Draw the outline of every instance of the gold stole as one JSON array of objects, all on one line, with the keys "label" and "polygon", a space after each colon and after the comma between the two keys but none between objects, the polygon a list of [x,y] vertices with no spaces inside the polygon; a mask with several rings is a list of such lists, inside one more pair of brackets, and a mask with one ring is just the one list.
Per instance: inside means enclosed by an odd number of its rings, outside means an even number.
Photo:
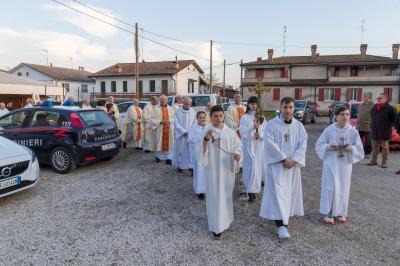
[{"label": "gold stole", "polygon": [[[166,152],[169,151],[169,136],[170,124],[162,124],[162,151]],[[162,114],[162,121],[169,121],[169,114],[168,109],[167,107],[163,107],[161,108]]]},{"label": "gold stole", "polygon": [[[136,135],[136,141],[140,141],[141,139],[141,122],[138,122],[138,125]],[[138,120],[141,120],[142,119],[142,115],[140,111],[139,107],[135,107],[136,115],[137,113]]]}]

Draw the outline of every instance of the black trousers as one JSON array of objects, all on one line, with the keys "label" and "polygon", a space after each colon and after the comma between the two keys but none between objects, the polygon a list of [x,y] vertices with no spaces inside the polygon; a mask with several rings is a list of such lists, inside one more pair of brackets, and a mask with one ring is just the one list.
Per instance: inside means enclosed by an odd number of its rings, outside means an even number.
[{"label": "black trousers", "polygon": [[365,138],[365,141],[363,145],[365,155],[371,154],[372,149],[371,142],[371,134],[370,132],[360,131],[359,130],[359,134],[361,139]]},{"label": "black trousers", "polygon": [[275,223],[277,227],[283,226],[287,227],[287,225],[284,225],[282,220],[275,220]]}]

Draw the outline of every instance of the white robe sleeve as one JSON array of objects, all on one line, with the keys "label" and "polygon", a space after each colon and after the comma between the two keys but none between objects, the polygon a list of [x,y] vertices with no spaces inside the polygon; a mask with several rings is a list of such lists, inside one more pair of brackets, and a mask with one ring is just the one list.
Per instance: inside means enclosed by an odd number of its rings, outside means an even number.
[{"label": "white robe sleeve", "polygon": [[[200,162],[203,167],[206,167],[208,164],[209,148],[211,147],[208,147],[206,151],[204,151],[203,146],[203,141],[199,141],[196,145],[196,157]],[[204,138],[208,130],[208,127],[204,127],[206,128],[202,131],[201,136],[202,140]],[[209,141],[208,146],[210,146],[210,142]]]},{"label": "white robe sleeve", "polygon": [[275,142],[273,134],[273,128],[267,124],[264,130],[264,144],[265,160],[267,164],[270,164],[279,163],[288,158],[287,157],[284,153],[283,153]]},{"label": "white robe sleeve", "polygon": [[250,123],[249,124],[249,120],[245,115],[241,117],[239,131],[240,134],[243,139],[247,139],[251,137],[249,135],[254,129],[254,125]]},{"label": "white robe sleeve", "polygon": [[353,164],[358,162],[362,160],[363,159],[365,154],[364,153],[363,145],[360,137],[357,131],[353,129],[352,133],[353,141],[352,145],[351,158]]},{"label": "white robe sleeve", "polygon": [[307,140],[308,136],[304,127],[305,126],[300,125],[300,127],[299,138],[297,147],[291,158],[291,160],[295,161],[298,166],[301,167],[305,167],[305,157],[307,146]]},{"label": "white robe sleeve", "polygon": [[155,131],[159,126],[160,128],[161,119],[162,121],[161,109],[157,108],[153,113],[150,118],[150,127],[154,129]]},{"label": "white robe sleeve", "polygon": [[330,145],[329,143],[327,130],[326,128],[320,136],[315,144],[315,149],[318,156],[321,160],[326,160]]},{"label": "white robe sleeve", "polygon": [[[185,132],[186,134],[187,132],[187,130],[180,124],[179,119],[177,119],[178,117],[177,116],[174,120],[175,137],[177,139],[181,138]],[[181,115],[180,117],[182,117]],[[185,118],[184,116],[183,118]]]}]

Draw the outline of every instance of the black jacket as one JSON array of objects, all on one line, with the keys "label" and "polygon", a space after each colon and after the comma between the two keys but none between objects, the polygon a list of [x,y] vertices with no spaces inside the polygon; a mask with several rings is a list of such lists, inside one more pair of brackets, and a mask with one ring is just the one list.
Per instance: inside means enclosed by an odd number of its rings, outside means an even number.
[{"label": "black jacket", "polygon": [[378,111],[376,105],[372,108],[371,113],[371,138],[378,140],[390,140],[392,133],[392,129],[395,123],[397,114],[397,110],[391,105],[387,104],[382,110]]}]

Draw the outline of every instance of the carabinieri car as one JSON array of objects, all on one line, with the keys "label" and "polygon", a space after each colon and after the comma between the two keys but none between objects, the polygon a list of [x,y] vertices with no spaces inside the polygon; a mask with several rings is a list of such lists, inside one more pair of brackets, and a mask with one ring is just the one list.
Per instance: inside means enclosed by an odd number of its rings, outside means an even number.
[{"label": "carabinieri car", "polygon": [[41,107],[27,108],[15,110],[0,118],[0,135],[32,149],[36,154],[40,164],[50,164],[53,169],[58,173],[65,174],[76,168],[76,165],[80,165],[99,160],[107,160],[118,154],[122,143],[117,126],[108,116],[105,112],[96,109],[90,110],[82,110],[76,107],[67,107],[58,106],[54,107]]}]

